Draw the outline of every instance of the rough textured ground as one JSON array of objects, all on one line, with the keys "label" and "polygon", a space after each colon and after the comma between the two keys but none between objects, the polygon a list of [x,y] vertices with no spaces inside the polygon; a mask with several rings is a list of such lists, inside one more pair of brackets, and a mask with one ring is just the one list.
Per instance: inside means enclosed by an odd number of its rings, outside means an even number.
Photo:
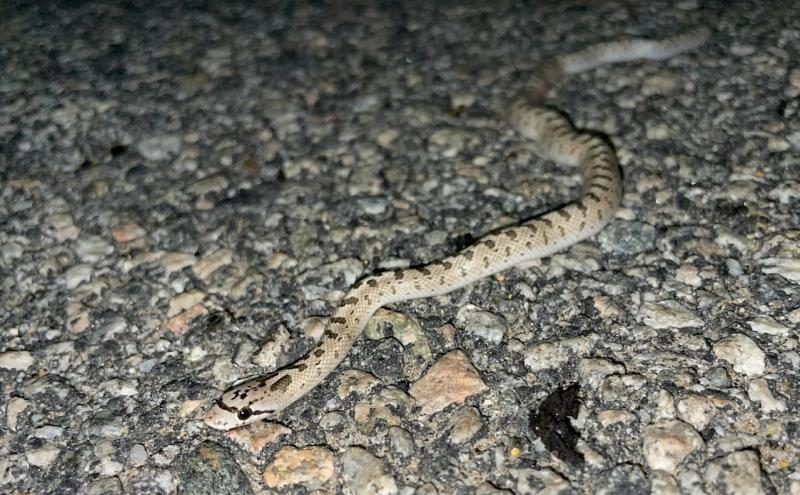
[{"label": "rough textured ground", "polygon": [[[793,2],[573,2],[478,5],[295,2],[256,7],[236,3],[182,8],[137,2],[131,5],[0,6],[0,491],[4,493],[370,493],[397,494],[658,493],[800,493],[798,346],[800,312],[800,4]],[[666,36],[703,21],[717,31],[701,50],[663,62],[608,67],[570,79],[552,100],[580,125],[611,136],[625,173],[624,207],[601,236],[528,268],[509,271],[444,297],[414,301],[381,311],[337,373],[270,423],[226,434],[207,429],[201,419],[204,405],[235,379],[296,360],[318,336],[332,305],[355,279],[370,272],[435,261],[495,228],[566,202],[579,191],[578,175],[537,158],[497,113],[539,59],[617,36]]]}]

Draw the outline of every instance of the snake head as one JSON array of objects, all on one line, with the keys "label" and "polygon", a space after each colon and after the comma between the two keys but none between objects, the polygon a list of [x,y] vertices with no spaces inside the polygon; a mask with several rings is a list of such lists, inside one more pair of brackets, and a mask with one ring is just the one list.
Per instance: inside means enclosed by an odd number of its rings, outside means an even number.
[{"label": "snake head", "polygon": [[215,429],[226,430],[246,425],[263,419],[285,407],[280,398],[281,393],[292,380],[289,374],[276,372],[272,374],[238,383],[224,392],[207,413],[205,419],[206,424]]}]

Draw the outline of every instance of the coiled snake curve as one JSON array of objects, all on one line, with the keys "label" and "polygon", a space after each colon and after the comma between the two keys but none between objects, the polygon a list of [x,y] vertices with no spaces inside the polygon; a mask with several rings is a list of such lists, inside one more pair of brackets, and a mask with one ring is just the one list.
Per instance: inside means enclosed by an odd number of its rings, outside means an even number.
[{"label": "coiled snake curve", "polygon": [[538,155],[560,163],[579,166],[584,188],[582,196],[573,202],[528,221],[493,232],[454,255],[421,267],[385,272],[363,278],[351,287],[332,314],[320,342],[303,358],[269,374],[234,385],[221,396],[207,413],[206,423],[213,428],[226,430],[263,419],[289,406],[325,379],[343,360],[375,311],[382,306],[407,300],[445,294],[482,278],[554,253],[597,233],[610,221],[621,202],[622,182],[615,152],[604,140],[592,134],[576,130],[564,115],[543,105],[547,93],[564,76],[589,70],[605,64],[643,59],[661,60],[700,46],[710,35],[709,28],[701,27],[676,36],[660,40],[634,39],[597,44],[577,52],[554,57],[541,64],[519,95],[511,100],[506,115],[518,133],[533,142]]}]

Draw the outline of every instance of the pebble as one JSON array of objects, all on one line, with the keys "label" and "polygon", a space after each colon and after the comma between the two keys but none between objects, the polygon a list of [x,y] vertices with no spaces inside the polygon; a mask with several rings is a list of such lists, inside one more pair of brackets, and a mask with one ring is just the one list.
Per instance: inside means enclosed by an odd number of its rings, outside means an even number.
[{"label": "pebble", "polygon": [[767,258],[759,260],[759,263],[763,266],[762,271],[767,274],[776,274],[793,282],[800,284],[800,259],[779,257]]},{"label": "pebble", "polygon": [[787,140],[782,138],[776,137],[770,137],[767,141],[767,149],[772,152],[776,152],[779,153],[787,151],[791,149],[791,143]]},{"label": "pebble", "polygon": [[167,314],[168,317],[172,317],[196,305],[205,299],[207,295],[204,291],[197,290],[186,292],[173,296],[169,304],[169,308]]},{"label": "pebble", "polygon": [[156,475],[154,479],[156,483],[163,493],[170,494],[174,492],[175,484],[174,479],[172,473],[167,470],[160,470]]},{"label": "pebble", "polygon": [[704,481],[709,492],[724,495],[759,495],[764,494],[761,479],[761,469],[758,454],[750,449],[734,452],[720,459],[710,462],[705,471]]},{"label": "pebble", "polygon": [[624,366],[604,359],[582,359],[579,365],[579,372],[581,379],[581,385],[596,389],[600,386],[605,378],[610,375],[617,374],[624,374],[625,370]]},{"label": "pebble", "polygon": [[0,257],[7,263],[11,261],[21,257],[24,253],[24,247],[20,244],[16,242],[9,242],[1,245],[0,248]]},{"label": "pebble", "polygon": [[385,198],[377,197],[371,197],[367,198],[361,198],[357,200],[357,205],[365,214],[375,216],[381,215],[386,212],[389,206],[389,202]]},{"label": "pebble", "polygon": [[94,333],[94,337],[100,340],[110,340],[124,333],[128,330],[128,322],[122,316],[110,316],[107,320],[101,323]]},{"label": "pebble", "polygon": [[198,196],[203,196],[209,194],[222,192],[228,187],[229,183],[225,177],[221,175],[213,175],[196,181],[187,187],[186,191],[190,194]]},{"label": "pebble", "polygon": [[203,258],[193,265],[193,272],[203,281],[207,281],[215,271],[230,264],[233,258],[233,250],[226,248],[222,248]]},{"label": "pebble", "polygon": [[409,390],[410,395],[414,397],[421,408],[421,414],[428,415],[442,410],[452,404],[461,404],[470,396],[483,392],[488,388],[467,357],[462,351],[456,350],[448,353],[437,360],[424,375],[421,379],[414,383]]},{"label": "pebble", "polygon": [[487,481],[480,484],[475,490],[473,495],[513,495],[513,492],[511,490],[501,489]]},{"label": "pebble", "polygon": [[415,452],[415,446],[413,438],[409,432],[404,429],[397,426],[393,426],[389,429],[388,438],[389,442],[393,450],[402,457],[411,457]]},{"label": "pebble", "polygon": [[751,339],[745,335],[741,334],[735,334],[720,340],[713,345],[713,351],[716,357],[721,360],[726,361],[732,364],[734,371],[753,377],[759,376],[763,374],[765,369],[765,354],[757,344]]},{"label": "pebble", "polygon": [[478,409],[474,407],[466,407],[459,410],[454,414],[453,421],[453,425],[449,435],[450,442],[454,444],[461,444],[469,441],[478,433],[482,426],[482,417]]},{"label": "pebble", "polygon": [[400,130],[394,129],[388,129],[383,131],[376,137],[376,141],[378,145],[384,148],[391,148],[392,144],[401,134]]},{"label": "pebble", "polygon": [[646,136],[648,140],[663,140],[668,139],[671,135],[670,128],[666,125],[659,122],[647,121],[645,125],[646,129]]},{"label": "pebble", "polygon": [[115,476],[124,470],[124,465],[118,461],[109,456],[104,456],[99,459],[99,464],[98,466],[100,475],[106,477],[111,476]]},{"label": "pebble", "polygon": [[785,401],[776,399],[775,398],[770,390],[766,379],[762,378],[751,380],[748,389],[748,397],[752,400],[760,403],[761,409],[763,412],[768,413],[776,411],[779,412],[783,412],[787,410]]},{"label": "pebble", "polygon": [[658,329],[700,327],[704,325],[704,321],[692,312],[680,305],[677,301],[669,300],[658,302],[645,302],[639,309],[637,316],[637,320],[652,328]]},{"label": "pebble", "polygon": [[600,388],[602,395],[605,401],[628,403],[644,397],[648,381],[641,375],[635,374],[626,374],[624,375],[611,375],[606,378]]},{"label": "pebble", "polygon": [[135,223],[127,223],[112,230],[112,236],[117,243],[127,243],[141,238],[147,235],[147,233],[143,227]]},{"label": "pebble", "polygon": [[16,426],[17,428],[19,414],[23,412],[30,404],[30,402],[20,397],[13,397],[8,400],[6,408],[6,419],[7,425],[10,431],[16,431]]},{"label": "pebble", "polygon": [[384,473],[384,465],[382,460],[361,447],[349,447],[341,457],[342,475],[346,488],[354,495],[393,495],[399,493],[395,480],[390,476]]},{"label": "pebble", "polygon": [[332,411],[325,414],[320,421],[319,424],[324,430],[329,431],[335,431],[338,427],[347,423],[347,416],[342,413],[338,411]]},{"label": "pebble", "polygon": [[253,357],[252,362],[262,368],[270,370],[276,369],[285,355],[290,343],[290,333],[283,325],[279,325],[275,331],[273,337],[263,345]]},{"label": "pebble", "polygon": [[458,93],[450,95],[450,104],[451,110],[455,111],[459,111],[469,107],[473,106],[477,99],[476,95],[468,93]]},{"label": "pebble", "polygon": [[397,412],[404,409],[407,410],[413,406],[413,399],[399,389],[393,387],[389,387],[381,390],[370,398],[369,402],[363,401],[356,403],[354,410],[354,418],[359,426],[360,430],[368,434],[372,433],[376,426],[380,423],[397,426],[402,423],[402,419]]},{"label": "pebble", "polygon": [[46,470],[57,458],[60,453],[59,449],[55,444],[47,443],[39,448],[26,451],[25,454],[27,462],[32,465]]},{"label": "pebble", "polygon": [[116,477],[109,478],[104,478],[91,482],[87,487],[85,493],[87,495],[114,495],[123,493],[122,482]]},{"label": "pebble", "polygon": [[299,324],[304,336],[311,339],[315,342],[319,342],[328,324],[328,319],[314,316],[305,318]]},{"label": "pebble", "polygon": [[705,444],[700,436],[690,425],[678,420],[668,420],[646,426],[642,433],[643,445],[642,450],[648,466],[654,470],[661,470],[673,473],[685,458],[698,449],[704,448]]},{"label": "pebble", "polygon": [[622,310],[616,305],[611,297],[605,296],[596,296],[593,300],[594,307],[604,319],[611,319],[619,317],[622,313]]},{"label": "pebble", "polygon": [[0,353],[0,369],[24,371],[34,364],[34,359],[31,353],[27,351],[9,351],[7,352]]},{"label": "pebble", "polygon": [[285,446],[275,454],[273,461],[268,464],[263,474],[264,481],[270,488],[279,488],[296,485],[301,485],[308,489],[315,490],[320,488],[335,474],[335,457],[330,450],[320,447],[312,447],[298,448],[291,446]]},{"label": "pebble", "polygon": [[673,476],[663,471],[652,471],[650,479],[651,483],[651,487],[650,491],[651,495],[681,495],[681,490],[680,490],[677,482]]},{"label": "pebble", "polygon": [[337,396],[343,400],[352,394],[363,397],[382,382],[369,373],[361,370],[353,369],[348,369],[341,373],[339,380],[339,385],[337,388]]},{"label": "pebble", "polygon": [[606,428],[615,424],[630,424],[635,423],[637,419],[635,415],[629,411],[625,410],[611,409],[613,410],[605,410],[597,412],[597,417],[598,421],[603,428]]},{"label": "pebble", "polygon": [[676,416],[676,410],[673,396],[666,390],[660,389],[655,399],[656,407],[654,419],[658,420],[669,419],[674,419]]},{"label": "pebble", "polygon": [[142,444],[134,444],[131,448],[128,458],[134,466],[141,466],[145,464],[147,460],[148,456],[146,449]]},{"label": "pebble", "polygon": [[506,324],[502,318],[490,312],[482,310],[475,306],[470,304],[460,308],[456,316],[455,322],[458,327],[471,336],[495,346],[499,345],[502,342],[507,330]]},{"label": "pebble", "polygon": [[162,136],[155,136],[146,138],[136,143],[135,148],[145,159],[156,161],[161,161],[173,158],[179,155],[181,148],[181,138],[176,135],[164,135]]},{"label": "pebble", "polygon": [[702,278],[698,275],[698,269],[692,265],[688,264],[682,264],[676,272],[675,279],[687,285],[694,287],[700,287],[703,282]]},{"label": "pebble", "polygon": [[709,368],[705,375],[708,380],[710,386],[716,388],[721,389],[725,389],[731,387],[731,381],[730,377],[724,367],[713,367]]},{"label": "pebble", "polygon": [[434,132],[428,139],[428,151],[434,155],[439,155],[445,158],[451,158],[457,156],[464,148],[471,135],[463,129],[455,128],[445,128]]},{"label": "pebble", "polygon": [[763,315],[755,318],[747,323],[753,331],[761,334],[774,335],[784,337],[789,336],[789,328],[779,323],[769,316]]},{"label": "pebble", "polygon": [[208,310],[201,304],[196,305],[191,307],[179,314],[171,318],[165,322],[165,327],[171,331],[174,334],[179,336],[183,334],[189,329],[189,325],[191,321],[201,316],[208,314]]},{"label": "pebble", "polygon": [[95,423],[88,427],[87,432],[89,435],[108,438],[119,438],[127,435],[129,430],[123,418],[115,417],[105,422]]},{"label": "pebble", "polygon": [[526,347],[524,354],[524,364],[530,371],[535,372],[562,367],[575,357],[582,357],[588,355],[599,340],[599,335],[592,333],[586,335],[552,342],[540,342]]},{"label": "pebble", "polygon": [[639,222],[631,221],[613,221],[606,228],[602,230],[598,236],[598,240],[603,248],[607,251],[631,255],[652,250],[655,246],[656,232],[653,226]]},{"label": "pebble", "polygon": [[737,277],[741,276],[744,272],[741,265],[737,260],[729,257],[726,261],[726,268],[728,272],[731,276]]},{"label": "pebble", "polygon": [[114,246],[98,236],[90,236],[78,240],[75,247],[76,254],[80,260],[86,263],[96,263],[114,252]]},{"label": "pebble", "polygon": [[693,394],[679,401],[677,407],[678,417],[682,420],[691,425],[698,431],[704,430],[711,420],[716,412],[716,408],[711,400],[703,396]]},{"label": "pebble", "polygon": [[66,213],[58,213],[47,216],[45,220],[49,226],[53,229],[54,238],[59,242],[63,242],[69,240],[73,240],[78,238],[80,231],[78,227],[74,225],[74,221],[72,216]]},{"label": "pebble", "polygon": [[45,425],[34,430],[33,435],[34,437],[47,440],[53,440],[57,438],[62,436],[64,432],[64,428],[59,426],[49,425]]},{"label": "pebble", "polygon": [[365,330],[365,337],[375,340],[385,338],[386,334],[383,329],[387,325],[391,326],[393,336],[405,346],[410,346],[414,356],[419,357],[428,362],[432,357],[432,352],[426,334],[416,320],[402,313],[381,308],[373,316],[369,321]]},{"label": "pebble", "polygon": [[167,252],[160,256],[159,262],[168,276],[175,272],[177,272],[187,267],[195,264],[196,260],[195,256],[187,253],[175,252]]},{"label": "pebble", "polygon": [[90,265],[84,264],[80,264],[72,267],[64,273],[65,285],[66,288],[71,290],[77,288],[80,284],[90,281],[93,273],[93,269]]}]

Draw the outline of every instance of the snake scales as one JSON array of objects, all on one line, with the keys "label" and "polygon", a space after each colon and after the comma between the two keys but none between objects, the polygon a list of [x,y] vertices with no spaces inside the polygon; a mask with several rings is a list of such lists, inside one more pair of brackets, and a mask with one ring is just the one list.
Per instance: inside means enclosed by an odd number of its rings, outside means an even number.
[{"label": "snake scales", "polygon": [[539,155],[560,163],[579,166],[584,186],[583,195],[575,201],[541,216],[494,232],[454,255],[421,267],[385,272],[364,278],[351,287],[332,314],[320,342],[304,357],[292,364],[263,376],[234,385],[221,396],[207,413],[206,424],[217,429],[230,429],[262,419],[285,408],[323,381],[342,361],[376,310],[387,304],[448,293],[482,278],[541,257],[550,255],[595,234],[609,222],[621,202],[622,182],[615,152],[604,140],[592,134],[576,130],[564,115],[543,105],[548,92],[562,77],[592,69],[605,64],[641,59],[661,60],[702,45],[711,33],[708,28],[702,27],[670,38],[659,40],[638,39],[601,43],[574,53],[554,57],[541,64],[529,82],[507,108],[508,118],[518,133],[532,141]]}]

